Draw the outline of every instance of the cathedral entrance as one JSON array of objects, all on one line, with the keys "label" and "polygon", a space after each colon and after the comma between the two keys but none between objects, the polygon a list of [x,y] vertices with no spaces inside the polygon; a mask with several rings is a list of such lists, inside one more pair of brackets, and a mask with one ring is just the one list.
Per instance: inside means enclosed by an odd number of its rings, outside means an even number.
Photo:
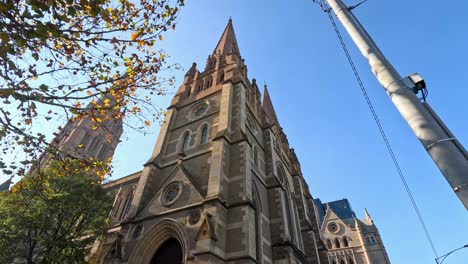
[{"label": "cathedral entrance", "polygon": [[150,264],[182,264],[183,253],[182,252],[182,248],[180,244],[176,239],[172,238],[170,238],[162,244],[156,252],[151,260]]}]

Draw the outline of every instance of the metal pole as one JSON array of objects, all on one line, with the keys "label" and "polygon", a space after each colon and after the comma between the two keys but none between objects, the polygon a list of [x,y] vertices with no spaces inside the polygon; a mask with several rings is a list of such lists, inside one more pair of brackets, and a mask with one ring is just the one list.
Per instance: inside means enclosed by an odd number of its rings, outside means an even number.
[{"label": "metal pole", "polygon": [[[442,264],[449,255],[455,252],[464,248],[468,248],[468,244],[464,245],[464,246],[451,251],[439,257],[435,258],[436,263],[438,264]],[[438,261],[441,260],[440,262]]]},{"label": "metal pole", "polygon": [[468,161],[467,154],[461,146],[431,109],[429,110],[423,104],[401,76],[386,58],[366,31],[344,3],[340,0],[326,0],[329,5],[345,28],[352,39],[363,55],[368,61],[372,71],[380,83],[384,88],[397,109],[408,124],[451,186],[454,191],[468,210]]}]

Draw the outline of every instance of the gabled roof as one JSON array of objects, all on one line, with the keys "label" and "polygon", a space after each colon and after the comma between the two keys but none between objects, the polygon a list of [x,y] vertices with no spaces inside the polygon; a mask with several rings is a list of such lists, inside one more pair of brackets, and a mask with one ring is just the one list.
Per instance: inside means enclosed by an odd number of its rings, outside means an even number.
[{"label": "gabled roof", "polygon": [[355,218],[356,216],[355,212],[353,211],[349,202],[347,199],[344,199],[326,203],[322,203],[320,199],[314,199],[314,202],[317,208],[318,213],[319,223],[321,224],[325,217],[328,208],[332,209],[335,214],[342,220],[351,219]]}]

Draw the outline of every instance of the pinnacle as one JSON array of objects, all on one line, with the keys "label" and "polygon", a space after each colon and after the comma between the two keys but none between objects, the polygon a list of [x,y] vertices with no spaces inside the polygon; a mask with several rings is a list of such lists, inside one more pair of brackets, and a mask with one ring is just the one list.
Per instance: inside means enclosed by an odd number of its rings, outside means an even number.
[{"label": "pinnacle", "polygon": [[262,105],[262,106],[267,115],[270,119],[273,123],[274,122],[279,125],[278,119],[271,100],[267,87],[266,83],[264,86]]}]

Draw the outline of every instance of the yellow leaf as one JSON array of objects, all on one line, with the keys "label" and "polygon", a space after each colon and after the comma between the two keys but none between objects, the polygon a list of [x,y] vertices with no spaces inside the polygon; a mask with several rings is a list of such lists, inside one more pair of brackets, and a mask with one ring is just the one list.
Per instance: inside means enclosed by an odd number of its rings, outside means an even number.
[{"label": "yellow leaf", "polygon": [[159,35],[159,40],[163,41],[161,40],[163,40],[163,36],[161,35]]},{"label": "yellow leaf", "polygon": [[131,40],[134,40],[139,37],[140,34],[137,32],[135,32],[131,34]]},{"label": "yellow leaf", "polygon": [[151,125],[150,121],[146,120],[145,123],[148,127],[149,126]]},{"label": "yellow leaf", "polygon": [[86,95],[92,95],[92,92],[88,90],[86,93],[88,94]]}]

